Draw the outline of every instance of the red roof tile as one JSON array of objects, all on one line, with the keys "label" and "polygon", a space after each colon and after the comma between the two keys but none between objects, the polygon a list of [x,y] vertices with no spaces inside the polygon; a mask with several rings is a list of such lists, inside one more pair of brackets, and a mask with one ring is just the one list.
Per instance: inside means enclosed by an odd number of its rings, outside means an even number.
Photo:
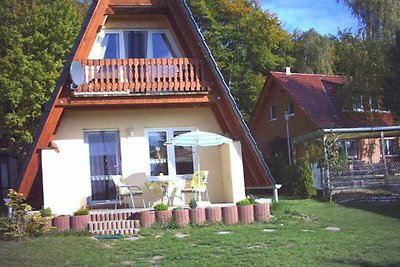
[{"label": "red roof tile", "polygon": [[338,128],[361,127],[384,126],[389,126],[393,125],[393,119],[390,113],[382,113],[343,111],[341,98],[337,94],[341,87],[348,78],[343,76],[293,73],[291,75],[281,72],[271,72],[272,76],[281,86],[297,105],[302,109],[318,128]]}]

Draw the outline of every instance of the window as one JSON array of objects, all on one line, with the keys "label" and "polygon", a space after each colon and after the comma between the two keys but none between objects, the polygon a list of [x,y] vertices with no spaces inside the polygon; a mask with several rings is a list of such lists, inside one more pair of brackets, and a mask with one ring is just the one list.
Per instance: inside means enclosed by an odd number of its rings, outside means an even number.
[{"label": "window", "polygon": [[119,135],[118,131],[91,131],[89,132],[85,132],[85,143],[87,143],[89,147],[90,167],[92,197],[92,201],[111,200],[115,198],[115,189],[114,184],[110,176],[113,175],[121,175],[121,163],[120,150]]},{"label": "window", "polygon": [[270,112],[269,116],[270,114],[270,120],[273,121],[277,119],[276,108],[276,106],[272,105],[270,107],[269,114]]},{"label": "window", "polygon": [[289,115],[293,115],[295,114],[293,102],[291,101],[287,101],[287,111]]},{"label": "window", "polygon": [[183,178],[194,172],[194,159],[193,155],[196,151],[192,147],[174,146],[165,146],[164,143],[176,136],[193,130],[191,129],[180,129],[168,128],[166,129],[150,129],[146,130],[149,145],[150,173],[150,177],[170,176]]},{"label": "window", "polygon": [[[391,139],[384,139],[385,151],[385,155],[388,156],[397,156],[398,154],[398,140],[394,138],[389,138]],[[382,155],[382,152],[381,153]]]},{"label": "window", "polygon": [[96,42],[90,54],[90,58],[95,59],[102,58],[107,59],[130,58],[175,58],[180,56],[178,49],[169,31],[165,30],[105,30],[100,32]]},{"label": "window", "polygon": [[345,153],[348,158],[356,158],[358,157],[358,153],[357,144],[356,140],[340,140],[336,142],[340,150],[342,150],[344,154]]}]

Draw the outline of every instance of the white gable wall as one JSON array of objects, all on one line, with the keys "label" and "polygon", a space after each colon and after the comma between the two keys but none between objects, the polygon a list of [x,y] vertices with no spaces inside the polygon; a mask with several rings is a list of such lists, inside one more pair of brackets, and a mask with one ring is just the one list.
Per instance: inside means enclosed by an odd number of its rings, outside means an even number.
[{"label": "white gable wall", "polygon": [[[185,109],[102,110],[94,111],[65,111],[59,126],[54,143],[59,147],[59,153],[53,150],[42,150],[42,157],[44,206],[52,208],[53,212],[57,214],[68,214],[87,204],[87,199],[91,196],[89,153],[88,145],[84,141],[84,132],[88,130],[118,130],[120,135],[122,174],[124,178],[129,178],[145,189],[145,180],[149,173],[149,166],[148,143],[144,134],[146,128],[160,128],[189,127],[216,133],[223,134],[210,108],[187,108]],[[229,202],[236,198],[231,193],[227,194],[221,193],[225,191],[223,180],[232,179],[224,174],[222,169],[225,164],[230,165],[231,159],[226,164],[221,155],[226,155],[230,153],[221,153],[221,147],[208,147],[199,149],[200,153],[201,169],[210,171],[208,188],[211,202]],[[148,190],[144,193],[146,204],[160,197],[160,191]],[[239,172],[239,179],[243,180],[234,191],[241,197],[244,196],[244,181],[243,174]],[[130,136],[128,128],[134,126],[134,135]],[[238,175],[235,170],[234,175]],[[232,191],[232,188],[226,190]]]}]

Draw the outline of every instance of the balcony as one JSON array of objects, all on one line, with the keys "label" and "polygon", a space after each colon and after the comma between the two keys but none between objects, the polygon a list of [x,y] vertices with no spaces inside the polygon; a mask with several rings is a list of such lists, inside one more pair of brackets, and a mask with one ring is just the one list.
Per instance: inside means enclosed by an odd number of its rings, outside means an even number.
[{"label": "balcony", "polygon": [[84,83],[76,88],[74,93],[76,96],[99,95],[132,95],[155,94],[186,93],[199,93],[208,91],[204,82],[203,67],[198,59],[184,58],[171,58],[169,59],[108,59],[86,60],[78,60],[81,64],[84,70],[84,75],[85,79]]}]

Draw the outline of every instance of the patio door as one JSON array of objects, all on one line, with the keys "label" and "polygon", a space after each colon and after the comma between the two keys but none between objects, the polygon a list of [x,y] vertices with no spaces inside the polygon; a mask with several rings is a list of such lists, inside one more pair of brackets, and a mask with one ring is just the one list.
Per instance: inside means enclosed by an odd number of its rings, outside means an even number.
[{"label": "patio door", "polygon": [[92,194],[91,199],[93,201],[106,201],[115,199],[115,187],[111,177],[111,175],[121,175],[121,165],[119,135],[118,131],[92,131],[88,132],[85,132],[85,139],[89,146],[90,163],[91,187]]}]

